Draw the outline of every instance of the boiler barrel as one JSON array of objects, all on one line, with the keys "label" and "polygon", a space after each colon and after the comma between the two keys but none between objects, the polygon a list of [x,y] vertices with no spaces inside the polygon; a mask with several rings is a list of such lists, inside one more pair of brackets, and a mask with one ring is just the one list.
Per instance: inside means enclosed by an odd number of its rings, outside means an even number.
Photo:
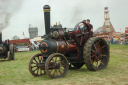
[{"label": "boiler barrel", "polygon": [[7,48],[6,48],[2,46],[0,46],[0,53],[3,53],[7,52]]},{"label": "boiler barrel", "polygon": [[48,56],[48,54],[57,53],[63,53],[63,54],[75,52],[77,51],[77,47],[75,43],[70,43],[67,41],[68,42],[62,41],[51,40],[53,39],[49,40],[45,40],[41,41],[40,46],[39,44],[39,48],[43,54],[47,54]]}]

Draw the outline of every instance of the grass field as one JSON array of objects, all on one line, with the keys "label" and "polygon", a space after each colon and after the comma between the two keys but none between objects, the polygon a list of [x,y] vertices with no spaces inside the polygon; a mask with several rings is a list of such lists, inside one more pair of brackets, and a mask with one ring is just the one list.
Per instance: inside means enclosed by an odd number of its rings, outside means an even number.
[{"label": "grass field", "polygon": [[89,71],[84,65],[81,69],[77,70],[68,70],[68,71],[67,75],[63,78],[57,79],[50,79],[47,75],[39,77],[33,77],[30,73],[28,69],[28,67],[29,59],[35,54],[39,52],[40,51],[26,52],[15,53],[15,59],[14,61],[0,60],[0,85],[128,85],[128,46],[122,45],[110,45],[110,60],[107,68],[103,70],[95,72]]}]

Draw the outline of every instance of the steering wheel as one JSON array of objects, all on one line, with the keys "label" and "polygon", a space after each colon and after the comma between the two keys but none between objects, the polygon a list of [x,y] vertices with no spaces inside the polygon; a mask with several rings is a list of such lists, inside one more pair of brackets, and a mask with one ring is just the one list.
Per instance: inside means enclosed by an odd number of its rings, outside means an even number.
[{"label": "steering wheel", "polygon": [[79,24],[78,22],[74,28],[74,33],[73,33],[74,35],[74,39],[75,41],[78,46],[83,46],[90,36],[90,34],[89,29],[90,29],[88,25],[81,22],[79,22]]}]

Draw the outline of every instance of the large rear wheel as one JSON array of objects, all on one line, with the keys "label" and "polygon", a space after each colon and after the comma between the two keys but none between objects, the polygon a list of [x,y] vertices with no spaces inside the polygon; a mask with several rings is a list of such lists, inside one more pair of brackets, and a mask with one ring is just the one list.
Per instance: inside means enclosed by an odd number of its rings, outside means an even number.
[{"label": "large rear wheel", "polygon": [[102,38],[97,37],[93,37],[89,39],[86,43],[84,47],[83,54],[84,60],[86,65],[89,70],[94,71],[100,70],[106,68],[108,64],[109,60],[109,47],[106,41]]}]

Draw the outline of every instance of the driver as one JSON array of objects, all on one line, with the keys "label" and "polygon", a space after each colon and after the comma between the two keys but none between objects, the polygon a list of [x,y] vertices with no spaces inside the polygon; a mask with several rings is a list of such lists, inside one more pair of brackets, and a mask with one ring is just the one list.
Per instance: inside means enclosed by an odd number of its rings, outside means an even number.
[{"label": "driver", "polygon": [[87,23],[90,29],[91,35],[92,37],[93,35],[93,26],[94,25],[90,24],[90,20],[88,19],[87,18]]}]

